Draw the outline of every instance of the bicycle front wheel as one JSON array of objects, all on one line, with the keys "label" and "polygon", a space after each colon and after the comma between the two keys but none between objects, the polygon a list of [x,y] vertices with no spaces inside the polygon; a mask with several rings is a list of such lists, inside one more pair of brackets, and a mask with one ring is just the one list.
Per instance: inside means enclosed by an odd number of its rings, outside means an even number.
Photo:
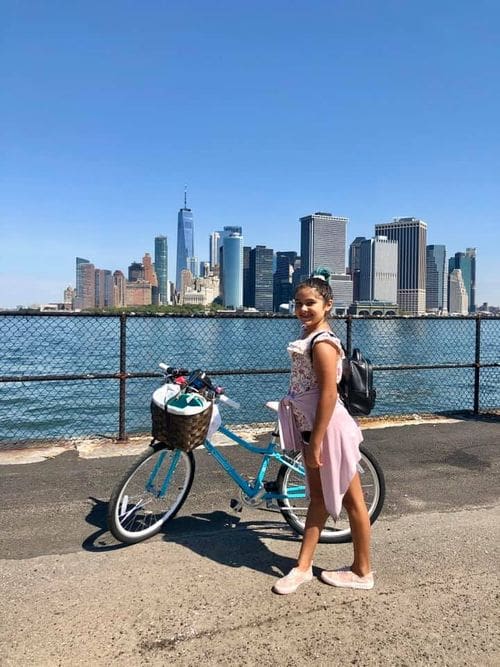
[{"label": "bicycle front wheel", "polygon": [[[305,471],[300,473],[283,464],[279,470],[277,480],[279,494],[284,498],[277,500],[284,518],[294,531],[301,535],[304,533],[306,516],[309,503],[305,481]],[[361,482],[364,497],[371,523],[373,523],[380,514],[385,498],[385,482],[383,473],[377,461],[364,447],[360,447],[361,458],[357,466]],[[352,538],[347,513],[343,507],[341,513],[336,523],[330,516],[318,540],[323,543],[339,543],[350,542]],[[294,458],[294,463],[302,468],[302,453],[298,453]]]},{"label": "bicycle front wheel", "polygon": [[159,532],[164,525],[175,516],[183,504],[191,488],[195,470],[195,464],[192,452],[187,453],[178,449],[167,449],[163,443],[156,443],[149,448],[130,468],[114,489],[108,507],[108,523],[110,531],[117,540],[127,544],[137,543]]}]

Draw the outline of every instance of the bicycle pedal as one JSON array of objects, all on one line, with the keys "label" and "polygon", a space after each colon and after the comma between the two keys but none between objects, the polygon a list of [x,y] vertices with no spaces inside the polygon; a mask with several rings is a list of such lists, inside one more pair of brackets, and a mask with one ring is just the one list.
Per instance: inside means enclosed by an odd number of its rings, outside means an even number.
[{"label": "bicycle pedal", "polygon": [[264,482],[264,487],[266,492],[278,492],[278,486],[276,481],[266,481],[268,482]]},{"label": "bicycle pedal", "polygon": [[234,498],[230,500],[230,508],[234,511],[240,513],[242,512],[243,506],[241,502],[237,499]]},{"label": "bicycle pedal", "polygon": [[280,511],[280,508],[276,501],[277,500],[272,499],[266,501],[266,509],[274,511]]}]

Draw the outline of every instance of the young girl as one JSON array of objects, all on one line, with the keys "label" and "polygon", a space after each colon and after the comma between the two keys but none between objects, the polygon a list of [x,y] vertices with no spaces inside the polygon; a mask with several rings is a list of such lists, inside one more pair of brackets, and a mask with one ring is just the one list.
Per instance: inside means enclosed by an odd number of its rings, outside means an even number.
[{"label": "young girl", "polygon": [[360,458],[359,445],[363,438],[359,428],[344,406],[337,393],[337,384],[342,374],[342,359],[344,355],[339,339],[334,336],[327,321],[333,302],[332,291],[328,282],[329,272],[319,268],[312,277],[300,283],[295,292],[295,313],[302,324],[303,334],[300,339],[291,343],[288,348],[292,363],[289,394],[280,402],[279,415],[281,437],[285,448],[294,450],[302,449],[310,496],[303,539],[296,567],[274,584],[273,591],[280,594],[294,593],[301,584],[311,581],[313,557],[321,532],[329,514],[336,520],[343,504],[348,513],[355,557],[351,566],[332,571],[322,570],[320,577],[322,581],[333,586],[362,589],[372,589],[374,584],[370,561],[370,523],[356,466]]}]

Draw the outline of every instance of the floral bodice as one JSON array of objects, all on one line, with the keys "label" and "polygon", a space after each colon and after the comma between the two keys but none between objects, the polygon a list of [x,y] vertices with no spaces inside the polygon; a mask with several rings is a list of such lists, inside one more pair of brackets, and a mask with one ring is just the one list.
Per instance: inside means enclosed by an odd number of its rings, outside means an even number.
[{"label": "floral bodice", "polygon": [[[318,342],[326,340],[338,349],[339,354],[337,366],[337,384],[342,376],[342,360],[345,356],[339,339],[333,335],[331,331],[326,330],[318,335],[317,331],[304,338],[299,339],[289,343],[287,350],[291,359],[291,371],[289,393],[293,395],[304,392],[317,387],[318,383],[312,364],[312,359],[310,351],[311,339],[315,336],[314,343],[314,347]],[[312,424],[310,424],[305,416],[294,410],[294,414],[299,430],[308,431],[312,429]]]}]

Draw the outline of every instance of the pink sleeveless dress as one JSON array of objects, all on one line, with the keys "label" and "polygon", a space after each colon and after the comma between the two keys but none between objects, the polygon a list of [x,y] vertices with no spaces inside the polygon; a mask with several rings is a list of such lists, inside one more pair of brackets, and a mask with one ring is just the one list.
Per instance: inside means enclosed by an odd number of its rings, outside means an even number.
[{"label": "pink sleeveless dress", "polygon": [[[346,409],[342,401],[338,398],[322,444],[322,464],[320,471],[322,487],[326,508],[333,518],[338,519],[342,506],[342,500],[357,469],[357,464],[360,458],[359,445],[363,439],[361,431],[355,421]],[[305,338],[294,341],[288,345],[288,351],[292,361],[289,393],[280,402],[278,413],[282,446],[286,449],[296,450],[304,447],[301,431],[312,431],[319,394],[319,388],[312,364],[310,351],[311,341],[317,332]],[[314,345],[324,340],[336,347],[339,353],[339,359],[336,371],[338,383],[342,374],[342,359],[344,355],[340,341],[326,331],[315,338]]]}]

